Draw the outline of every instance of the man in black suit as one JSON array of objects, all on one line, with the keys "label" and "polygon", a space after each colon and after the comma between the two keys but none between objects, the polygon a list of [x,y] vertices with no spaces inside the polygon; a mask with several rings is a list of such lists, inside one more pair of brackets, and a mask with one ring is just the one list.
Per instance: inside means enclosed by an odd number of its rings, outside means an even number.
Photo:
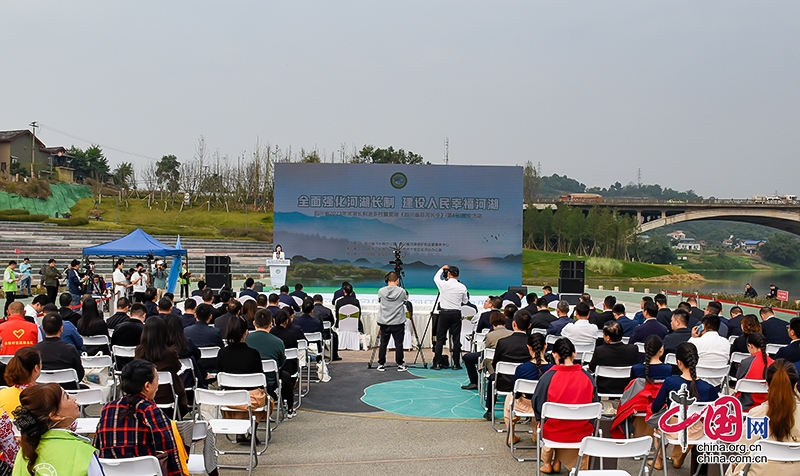
[{"label": "man in black suit", "polygon": [[279,292],[279,301],[285,305],[285,306],[289,307],[296,313],[301,311],[300,307],[293,297],[289,295],[289,287],[285,285],[280,287]]},{"label": "man in black suit", "polygon": [[241,313],[242,305],[237,301],[231,300],[227,305],[227,312],[217,318],[214,322],[214,326],[224,335],[226,331],[228,322],[232,318],[237,316]]},{"label": "man in black suit", "polygon": [[117,312],[106,320],[106,324],[108,328],[116,330],[116,328],[128,321],[129,317],[128,313],[130,305],[130,301],[125,297],[119,297],[117,300]]},{"label": "man in black suit", "polygon": [[674,311],[671,322],[672,333],[663,338],[664,355],[676,352],[677,346],[682,343],[688,341],[691,337],[691,330],[688,325],[690,316],[687,310],[679,308]]},{"label": "man in black suit", "polygon": [[590,316],[590,322],[596,325],[599,330],[602,330],[607,322],[615,321],[616,319],[613,313],[613,309],[616,304],[616,298],[611,295],[606,296],[603,302],[604,312]]},{"label": "man in black suit", "polygon": [[544,329],[548,329],[551,323],[558,319],[548,309],[548,303],[546,299],[542,297],[537,299],[537,311],[531,315],[530,327],[532,328]]},{"label": "man in black suit", "polygon": [[[493,363],[496,367],[498,362],[524,363],[531,360],[531,356],[527,346],[527,340],[528,336],[527,331],[530,325],[530,316],[527,312],[517,311],[513,319],[512,325],[513,333],[497,341]],[[493,412],[494,402],[492,394],[492,386],[495,379],[493,374],[487,383],[487,404],[488,410],[484,415],[484,419],[491,420],[491,413]],[[498,391],[509,391],[513,390],[513,379],[506,376],[502,376],[498,378],[496,383]]]},{"label": "man in black suit", "polygon": [[743,310],[739,306],[735,306],[730,309],[730,318],[727,323],[728,327],[728,332],[729,336],[741,336],[742,334],[741,322],[743,315]]},{"label": "man in black suit", "polygon": [[[698,304],[697,298],[694,296],[689,296],[686,300],[690,307],[689,311],[690,313],[690,320],[689,324],[693,324],[696,320],[698,326],[705,314],[703,310],[699,309]],[[690,325],[689,328],[695,327],[695,325]]]},{"label": "man in black suit", "polygon": [[249,277],[245,280],[244,286],[247,288],[239,293],[240,296],[248,296],[254,299],[258,299],[258,293],[254,291],[255,282],[253,278]]},{"label": "man in black suit", "polygon": [[297,297],[304,301],[305,299],[309,297],[309,295],[303,291],[304,286],[300,283],[296,283],[294,286],[294,291],[290,293],[290,296]]},{"label": "man in black suit", "polygon": [[497,311],[501,312],[502,304],[502,299],[498,296],[489,296],[484,303],[483,307],[485,311],[480,315],[475,333],[481,333],[484,329],[493,330],[490,321],[490,317],[492,313]]},{"label": "man in black suit", "polygon": [[620,303],[614,305],[612,311],[617,321],[621,326],[623,330],[623,337],[630,337],[635,329],[639,324],[635,320],[628,318],[626,314],[626,310],[624,305]]},{"label": "man in black suit", "polygon": [[[314,307],[312,316],[322,322],[331,322],[331,329],[333,328],[336,322],[331,310],[324,305],[322,295],[317,294],[313,296]],[[323,340],[331,340],[332,352],[332,360],[337,361],[342,360],[338,352],[338,333],[333,332],[329,329],[323,329]]]},{"label": "man in black suit", "polygon": [[59,298],[59,303],[61,306],[59,310],[63,321],[68,321],[75,325],[82,316],[71,308],[72,298],[69,293],[62,293]]},{"label": "man in black suit", "polygon": [[[605,345],[597,346],[589,365],[590,371],[595,372],[597,366],[621,367],[632,366],[639,363],[638,349],[635,345],[622,343],[623,331],[622,326],[615,320],[606,323],[603,328],[603,339]],[[597,393],[622,394],[631,379],[622,379],[603,377],[597,377]]]},{"label": "man in black suit", "polygon": [[219,309],[214,307],[214,297],[213,290],[206,287],[203,292],[202,295],[203,304],[207,305],[211,310],[211,318],[210,323],[213,323],[216,318],[220,316],[227,311],[221,307]]},{"label": "man in black suit", "polygon": [[[343,283],[343,290],[344,294],[342,297],[335,301],[335,316],[337,319],[336,326],[338,329],[338,318],[341,307],[348,304],[356,306],[360,313],[361,309],[359,300],[355,298],[355,293],[352,287],[349,283]],[[359,317],[358,328],[359,333],[363,333],[363,325]]]},{"label": "man in black suit", "polygon": [[[184,333],[186,337],[192,340],[197,347],[218,347],[222,348],[224,346],[220,330],[210,325],[212,307],[206,304],[201,304],[196,307],[194,315],[197,322],[193,325],[185,328]],[[208,359],[201,359],[200,364],[203,369],[207,372],[216,372],[216,358],[210,358]]]},{"label": "man in black suit", "polygon": [[148,287],[144,294],[144,300],[143,302],[147,310],[147,317],[158,315],[159,314],[157,301],[157,289],[153,287]]},{"label": "man in black suit", "polygon": [[667,298],[664,294],[659,293],[654,296],[654,301],[658,308],[656,316],[657,321],[662,324],[667,331],[670,332],[670,326],[672,314],[672,310],[668,307]]},{"label": "man in black suit", "polygon": [[[45,334],[45,339],[35,345],[34,348],[40,351],[41,355],[42,370],[75,369],[79,383],[83,378],[85,373],[80,356],[75,346],[63,341],[60,337],[63,330],[63,321],[59,312],[51,312],[42,319],[42,329]],[[68,383],[62,385],[65,389],[78,390],[77,384]]]},{"label": "man in black suit", "polygon": [[633,332],[629,340],[630,345],[639,342],[643,342],[650,335],[654,334],[663,340],[668,332],[667,328],[658,321],[656,317],[658,313],[658,309],[655,303],[648,302],[644,304],[643,312],[645,319],[644,323],[640,324]]},{"label": "man in black suit", "polygon": [[776,360],[782,358],[790,362],[796,363],[800,362],[800,317],[795,317],[789,322],[788,335],[791,341],[787,346],[782,348],[776,353],[775,358]]},{"label": "man in black suit", "polygon": [[766,338],[768,343],[785,345],[790,343],[786,322],[776,317],[771,307],[767,306],[761,308],[760,312],[762,332]]},{"label": "man in black suit", "polygon": [[125,322],[118,326],[111,337],[110,341],[111,345],[125,346],[129,347],[139,345],[142,331],[144,326],[144,322],[146,318],[147,311],[145,307],[142,303],[133,303],[130,308],[130,318]]},{"label": "man in black suit", "polygon": [[514,304],[519,308],[521,307],[521,300],[523,296],[521,292],[517,291],[511,292],[513,291],[506,291],[501,297],[502,301],[510,301]]},{"label": "man in black suit", "polygon": [[[336,304],[337,300],[341,298],[345,295],[344,290],[345,286],[350,286],[351,291],[352,289],[352,285],[348,282],[347,281],[343,281],[340,289],[334,292],[332,300],[333,303]],[[355,299],[356,296],[356,292],[352,291],[352,294]]]},{"label": "man in black suit", "polygon": [[527,306],[521,308],[527,311],[532,315],[538,312],[538,308],[537,303],[538,297],[536,293],[531,292],[526,295],[525,298]]},{"label": "man in black suit", "polygon": [[279,303],[279,296],[275,293],[271,293],[268,297],[268,304],[267,309],[270,310],[274,317],[276,315],[277,311],[281,310]]},{"label": "man in black suit", "polygon": [[197,282],[197,289],[193,291],[192,290],[191,297],[199,296],[202,297],[204,291],[206,287],[206,285],[205,281],[201,280]]}]

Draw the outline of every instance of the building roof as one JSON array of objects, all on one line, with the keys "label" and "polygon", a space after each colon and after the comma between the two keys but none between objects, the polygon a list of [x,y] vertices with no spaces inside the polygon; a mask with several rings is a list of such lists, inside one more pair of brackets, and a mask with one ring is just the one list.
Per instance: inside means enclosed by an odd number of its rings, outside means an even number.
[{"label": "building roof", "polygon": [[[5,143],[12,142],[18,138],[25,135],[32,135],[31,131],[24,129],[22,130],[0,131],[0,143]],[[45,144],[36,136],[36,141],[38,144],[40,149],[45,149]]]}]

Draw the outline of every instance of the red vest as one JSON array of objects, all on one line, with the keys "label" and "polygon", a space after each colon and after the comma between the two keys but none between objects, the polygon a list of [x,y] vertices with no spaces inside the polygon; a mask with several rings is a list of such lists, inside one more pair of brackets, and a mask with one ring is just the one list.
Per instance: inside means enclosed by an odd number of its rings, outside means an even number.
[{"label": "red vest", "polygon": [[36,324],[25,320],[24,316],[18,315],[13,315],[0,325],[0,340],[3,342],[0,346],[0,355],[13,355],[21,348],[34,346],[38,341],[38,328]]}]

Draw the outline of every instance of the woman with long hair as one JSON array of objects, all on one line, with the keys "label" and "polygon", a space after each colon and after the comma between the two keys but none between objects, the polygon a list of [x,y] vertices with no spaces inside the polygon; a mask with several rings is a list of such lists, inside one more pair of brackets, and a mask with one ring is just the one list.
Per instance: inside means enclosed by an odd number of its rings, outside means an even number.
[{"label": "woman with long hair", "polygon": [[[568,338],[560,338],[553,345],[552,356],[556,364],[540,378],[532,400],[532,405],[536,420],[542,427],[543,438],[566,442],[578,443],[594,433],[594,424],[590,421],[564,421],[550,418],[541,423],[542,406],[546,402],[573,404],[586,404],[599,401],[594,380],[580,365],[575,364],[575,347]],[[559,472],[562,464],[568,468],[574,468],[577,462],[578,450],[566,449],[554,450],[544,447],[540,460],[544,463],[540,471],[545,473]],[[583,465],[582,469],[588,469],[588,458],[586,458]]]},{"label": "woman with long hair", "polygon": [[756,333],[762,333],[762,329],[757,316],[753,314],[747,314],[742,317],[741,322],[742,334],[735,339],[731,346],[730,352],[748,353],[747,343],[749,335]]},{"label": "woman with long hair", "polygon": [[[612,438],[626,438],[623,428],[629,423],[633,428],[634,437],[653,434],[653,428],[647,425],[646,421],[651,415],[651,405],[661,387],[663,381],[672,375],[672,366],[661,362],[664,353],[663,340],[656,335],[651,335],[646,338],[644,343],[645,357],[643,363],[633,365],[631,371],[632,380],[625,389],[611,428]],[[645,413],[644,417],[634,415],[639,413]]]},{"label": "woman with long hair", "polygon": [[14,411],[15,423],[20,431],[20,450],[16,457],[13,474],[22,476],[27,473],[31,476],[47,474],[60,474],[96,476],[103,474],[93,446],[86,440],[74,434],[70,429],[80,415],[80,409],[75,399],[68,394],[55,382],[26,388],[20,395],[20,407]]},{"label": "woman with long hair", "polygon": [[[136,348],[135,359],[143,359],[153,363],[159,372],[170,372],[175,393],[178,397],[178,403],[179,415],[183,415],[190,411],[183,381],[178,374],[181,369],[181,365],[176,348],[167,344],[167,325],[161,317],[152,317],[146,320],[141,336],[140,343]],[[158,388],[155,398],[156,402],[162,404],[174,403],[174,395],[168,385],[163,385]]]},{"label": "woman with long hair", "polygon": [[[755,418],[769,417],[768,440],[783,442],[800,443],[800,397],[796,390],[798,382],[798,371],[794,364],[784,359],[777,359],[767,368],[766,377],[768,388],[767,400],[749,411],[748,416]],[[785,476],[800,474],[800,461],[786,462],[771,461],[767,463],[756,463],[751,465],[747,476],[760,476],[780,474]],[[744,463],[737,465],[731,465],[728,470],[727,475],[739,475],[744,468]],[[756,443],[757,439],[748,440],[744,439],[739,443]]]},{"label": "woman with long hair", "polygon": [[251,331],[255,330],[254,320],[255,318],[255,314],[258,310],[258,306],[255,300],[247,299],[249,300],[245,301],[242,307],[241,315],[245,318],[247,322],[248,330]]},{"label": "woman with long hair", "polygon": [[7,387],[0,390],[0,408],[11,416],[13,411],[20,405],[20,395],[23,390],[35,384],[41,373],[42,368],[40,352],[33,347],[23,347],[17,351],[7,365],[4,373],[4,377]]},{"label": "woman with long hair", "polygon": [[94,442],[102,458],[128,458],[142,456],[156,456],[160,453],[167,453],[168,476],[183,475],[176,442],[169,419],[154,401],[159,385],[156,367],[150,362],[138,359],[126,364],[121,373],[121,386],[124,396],[105,405],[102,410]]},{"label": "woman with long hair", "polygon": [[[531,360],[523,363],[517,367],[514,376],[514,382],[519,379],[532,380],[538,380],[546,372],[552,368],[552,364],[547,363],[545,356],[547,347],[545,335],[537,333],[532,333],[528,336],[527,343],[528,351],[531,356]],[[532,395],[526,394],[516,394],[514,402],[515,410],[526,413],[532,413],[531,399]],[[508,428],[510,412],[510,408],[511,398],[506,398],[504,406],[504,419]],[[514,425],[515,421],[511,421],[509,433],[509,444],[513,436],[515,444],[521,439],[514,434]]]},{"label": "woman with long hair", "polygon": [[[76,327],[81,336],[86,337],[103,335],[108,336],[108,328],[105,321],[99,311],[97,303],[92,297],[85,299],[82,303],[82,315],[78,321]],[[86,350],[89,355],[94,355],[100,352],[106,355],[110,355],[110,349],[105,345],[99,346],[86,346]]]},{"label": "woman with long hair", "polygon": [[206,388],[204,384],[205,380],[204,372],[198,363],[201,357],[201,353],[198,347],[194,343],[191,338],[185,336],[184,330],[181,319],[173,314],[164,315],[164,320],[167,327],[167,346],[175,348],[180,359],[191,359],[195,373],[187,372],[182,373],[185,389],[193,386],[195,379],[200,383],[202,388]]},{"label": "woman with long hair", "polygon": [[[652,413],[656,414],[668,407],[669,396],[672,391],[677,392],[686,384],[690,395],[699,402],[714,402],[718,397],[718,393],[715,387],[708,383],[697,378],[696,369],[699,357],[696,346],[688,341],[678,345],[676,349],[676,358],[678,367],[681,373],[667,378],[662,385],[651,406]],[[680,468],[691,447],[684,454],[680,446],[674,446],[672,457],[674,468]],[[698,422],[689,428],[689,439],[699,439],[703,434],[703,427],[702,422]],[[658,457],[654,464],[654,469],[662,469],[662,459],[663,455],[659,453]]]},{"label": "woman with long hair", "polygon": [[[756,380],[766,380],[767,368],[773,363],[773,359],[766,353],[767,341],[763,334],[759,333],[752,333],[748,335],[748,352],[751,356],[743,360],[739,365],[736,376],[737,380],[745,379]],[[736,396],[742,403],[743,411],[747,412],[753,407],[764,403],[767,399],[766,394],[756,394],[737,392]]]}]

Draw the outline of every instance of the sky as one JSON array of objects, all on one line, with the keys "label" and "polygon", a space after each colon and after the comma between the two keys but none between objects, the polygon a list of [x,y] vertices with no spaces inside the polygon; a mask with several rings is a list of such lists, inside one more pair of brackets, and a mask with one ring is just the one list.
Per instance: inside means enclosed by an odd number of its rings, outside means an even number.
[{"label": "sky", "polygon": [[450,165],[517,165],[541,163],[542,174],[566,174],[590,186],[635,182],[640,168],[643,181],[708,196],[742,198],[756,194],[800,192],[795,176],[800,162],[800,28],[800,3],[789,1],[513,1],[489,2],[461,1],[212,2],[200,1],[45,1],[4,3],[0,8],[2,55],[0,130],[23,129],[33,120],[42,124],[39,136],[47,146],[102,144],[111,164],[128,161],[141,168],[169,153],[190,161],[201,135],[210,150],[232,157],[252,151],[257,141],[296,151],[316,149],[328,158],[344,144],[349,149],[367,144],[410,150],[437,164],[444,162],[445,138],[449,141]]}]

